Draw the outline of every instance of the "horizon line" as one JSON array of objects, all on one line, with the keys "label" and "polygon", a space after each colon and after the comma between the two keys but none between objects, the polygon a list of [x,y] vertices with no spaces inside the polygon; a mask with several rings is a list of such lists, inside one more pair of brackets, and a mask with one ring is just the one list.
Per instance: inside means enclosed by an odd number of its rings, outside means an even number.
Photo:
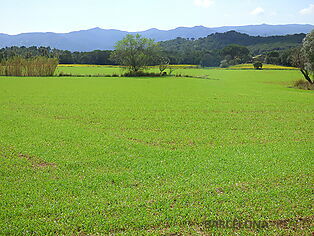
[{"label": "horizon line", "polygon": [[90,28],[78,30],[74,30],[65,32],[42,31],[38,31],[24,32],[13,34],[4,33],[0,32],[0,34],[2,34],[10,36],[15,36],[23,34],[40,33],[49,33],[62,34],[66,34],[75,32],[86,31],[95,29],[108,30],[114,30],[123,32],[134,33],[144,32],[153,29],[161,31],[169,31],[174,30],[180,28],[189,28],[202,27],[210,29],[220,28],[227,27],[234,27],[253,26],[260,26],[264,25],[273,26],[278,26],[297,25],[305,25],[314,26],[313,24],[307,23],[297,23],[277,24],[271,24],[263,23],[261,24],[252,24],[236,25],[232,25],[212,26],[197,25],[193,26],[178,26],[174,28],[166,29],[161,29],[153,27],[145,30],[131,31],[117,29],[111,28],[102,28],[98,26]]}]

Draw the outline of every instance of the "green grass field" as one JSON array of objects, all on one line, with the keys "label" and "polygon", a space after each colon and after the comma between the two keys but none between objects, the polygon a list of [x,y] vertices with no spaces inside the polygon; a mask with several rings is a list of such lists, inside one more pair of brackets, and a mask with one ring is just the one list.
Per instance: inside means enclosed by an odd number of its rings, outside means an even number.
[{"label": "green grass field", "polygon": [[57,75],[61,74],[60,73],[76,75],[108,75],[115,74],[120,75],[125,72],[124,70],[118,67],[104,66],[88,66],[90,65],[83,66],[79,66],[73,65],[75,66],[67,65],[59,65],[55,73]]},{"label": "green grass field", "polygon": [[[105,66],[99,65],[101,66],[85,65],[59,65],[55,73],[57,75],[61,74],[59,73],[67,74],[85,76],[91,75],[93,76],[106,75],[110,75],[114,74],[117,75],[121,75],[127,72],[124,68],[116,66],[109,66],[103,65]],[[172,76],[180,75],[183,76],[183,75],[196,76],[205,76],[210,75],[213,70],[214,69],[206,68],[201,69],[197,68],[191,68],[187,69],[182,66],[173,66]],[[159,67],[150,67],[145,71],[148,72],[158,73],[160,72],[158,68]],[[169,73],[169,69],[167,69],[166,72]]]},{"label": "green grass field", "polygon": [[[293,81],[303,76],[297,71],[212,70],[188,69],[185,74],[206,76],[207,79],[166,77],[162,78],[102,78],[68,77],[34,78],[0,77],[0,234],[115,234],[190,234],[194,235],[223,234],[305,235],[313,232],[313,128],[314,92],[288,88]],[[208,227],[211,220],[267,221],[269,228],[236,228]],[[71,68],[72,73],[82,68]]]}]

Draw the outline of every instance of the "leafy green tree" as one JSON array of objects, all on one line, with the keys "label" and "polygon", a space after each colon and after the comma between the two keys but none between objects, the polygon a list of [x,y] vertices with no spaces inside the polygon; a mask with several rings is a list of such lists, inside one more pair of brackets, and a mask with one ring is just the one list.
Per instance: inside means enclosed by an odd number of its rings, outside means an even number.
[{"label": "leafy green tree", "polygon": [[280,65],[287,66],[293,66],[291,62],[291,58],[293,54],[294,50],[294,48],[289,48],[291,49],[284,50],[281,52],[280,53]]},{"label": "leafy green tree", "polygon": [[170,59],[166,57],[161,56],[159,59],[159,67],[160,75],[162,75],[166,74],[165,70],[169,67]]},{"label": "leafy green tree", "polygon": [[267,53],[266,56],[265,63],[268,64],[276,64],[276,65],[280,64],[280,53],[277,51],[271,51]]},{"label": "leafy green tree", "polygon": [[250,52],[249,51],[246,47],[240,45],[232,44],[223,48],[222,52],[224,56],[230,55],[232,58],[233,59],[237,57],[244,57],[248,56]]},{"label": "leafy green tree", "polygon": [[200,64],[200,65],[204,67],[209,66],[219,66],[221,61],[221,57],[218,53],[212,52],[205,52],[201,59]]},{"label": "leafy green tree", "polygon": [[112,53],[110,58],[117,63],[127,67],[130,73],[136,73],[143,70],[149,65],[154,64],[156,61],[160,52],[159,45],[155,43],[153,39],[143,38],[139,34],[135,35],[128,34],[125,38],[117,42],[115,47],[115,51]]},{"label": "leafy green tree", "polygon": [[314,73],[314,30],[311,31],[305,38],[303,42],[303,46],[301,50],[304,55],[304,67],[306,71],[307,71],[309,76],[308,77],[312,76],[312,81],[311,79],[309,80],[308,81],[313,84],[314,83],[313,79]]},{"label": "leafy green tree", "polygon": [[244,46],[233,44],[230,45],[225,47],[224,47],[222,51],[222,55],[225,56],[225,60],[227,60],[230,65],[244,63],[250,60],[249,53],[250,55],[250,51]]},{"label": "leafy green tree", "polygon": [[220,64],[221,69],[222,68],[226,68],[229,67],[228,61],[226,60],[222,60]]},{"label": "leafy green tree", "polygon": [[70,51],[66,50],[67,51],[63,51],[61,55],[59,56],[60,60],[60,63],[68,64],[72,64],[74,63],[72,53]]},{"label": "leafy green tree", "polygon": [[310,84],[314,83],[312,78],[314,74],[314,30],[308,34],[305,38],[303,42],[303,44],[301,48],[297,48],[294,53],[292,57],[292,63],[295,67],[299,68],[304,77]]}]

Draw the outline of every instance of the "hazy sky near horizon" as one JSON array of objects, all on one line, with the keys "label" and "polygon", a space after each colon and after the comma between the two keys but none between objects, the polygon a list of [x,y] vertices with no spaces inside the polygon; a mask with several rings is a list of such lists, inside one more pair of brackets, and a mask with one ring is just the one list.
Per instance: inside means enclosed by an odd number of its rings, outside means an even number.
[{"label": "hazy sky near horizon", "polygon": [[67,32],[98,27],[106,29],[117,29],[131,31],[136,31],[145,30],[151,28],[166,29],[170,29],[182,26],[192,26],[201,25],[209,27],[213,27],[230,25],[269,24],[314,24],[314,0],[112,0],[0,0],[1,9],[0,20],[0,33],[15,34],[26,32]]}]

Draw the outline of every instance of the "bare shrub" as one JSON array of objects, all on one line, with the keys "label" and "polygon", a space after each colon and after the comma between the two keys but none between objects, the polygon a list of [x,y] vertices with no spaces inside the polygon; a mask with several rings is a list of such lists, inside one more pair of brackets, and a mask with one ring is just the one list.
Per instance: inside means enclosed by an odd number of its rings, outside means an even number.
[{"label": "bare shrub", "polygon": [[311,83],[306,80],[302,79],[295,81],[293,87],[306,90],[314,90],[314,84]]}]

